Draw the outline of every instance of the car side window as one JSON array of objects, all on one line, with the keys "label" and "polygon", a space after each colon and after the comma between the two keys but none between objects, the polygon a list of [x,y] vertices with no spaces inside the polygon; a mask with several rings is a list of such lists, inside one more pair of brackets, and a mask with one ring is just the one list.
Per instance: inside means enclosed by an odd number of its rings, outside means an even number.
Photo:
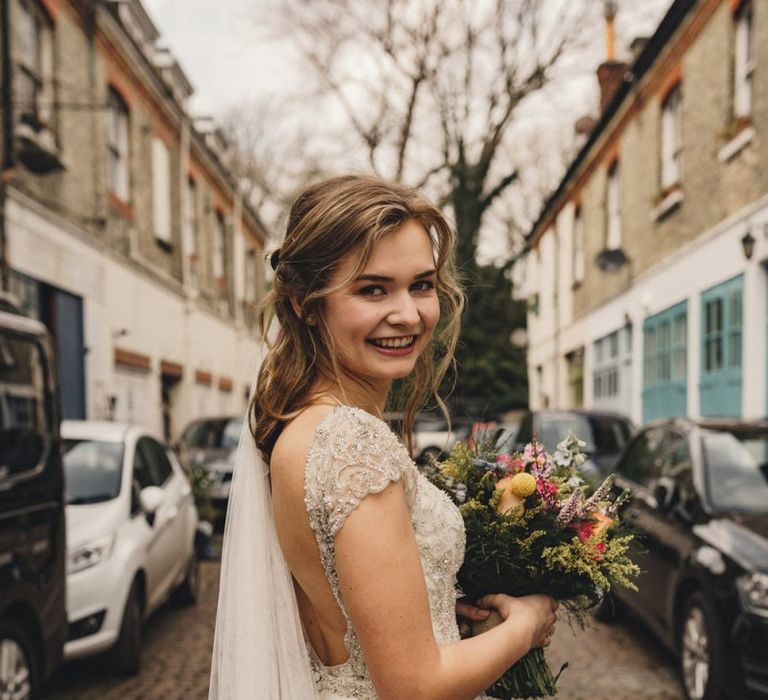
[{"label": "car side window", "polygon": [[131,512],[136,513],[140,511],[139,499],[139,495],[142,489],[154,485],[148,461],[144,452],[141,448],[142,438],[136,444],[133,460],[132,491],[131,506]]},{"label": "car side window", "polygon": [[662,428],[652,428],[641,433],[631,444],[617,468],[617,472],[624,477],[642,486],[647,487],[661,475],[660,449],[666,431]]},{"label": "car side window", "polygon": [[45,367],[41,347],[32,340],[16,336],[10,333],[0,333],[0,481],[19,476],[34,470],[42,463],[48,440],[50,418],[46,413],[47,406],[45,386]]},{"label": "car side window", "polygon": [[661,476],[672,478],[676,482],[679,492],[679,503],[689,504],[694,495],[692,461],[689,443],[686,437],[678,433],[671,433],[667,438],[663,447],[663,454],[661,458]]},{"label": "car side window", "polygon": [[163,486],[169,479],[173,471],[170,461],[163,446],[153,439],[146,437],[141,439],[140,444],[143,451],[145,452],[152,477],[154,485]]},{"label": "car side window", "polygon": [[522,421],[515,440],[516,446],[523,446],[531,442],[533,438],[533,413],[528,413]]}]

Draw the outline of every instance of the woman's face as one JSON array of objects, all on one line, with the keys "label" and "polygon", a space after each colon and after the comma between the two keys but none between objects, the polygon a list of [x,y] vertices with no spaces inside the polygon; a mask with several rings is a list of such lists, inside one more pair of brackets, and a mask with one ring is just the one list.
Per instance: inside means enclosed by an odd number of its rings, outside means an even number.
[{"label": "woman's face", "polygon": [[[419,356],[427,346],[439,317],[439,303],[435,288],[436,273],[431,240],[421,223],[409,219],[394,231],[386,235],[375,245],[370,259],[361,274],[340,290],[331,294],[325,299],[324,318],[344,369],[375,383],[387,382],[407,376],[413,369]],[[341,261],[330,281],[333,286],[348,280],[358,261],[356,251],[351,251]]]}]

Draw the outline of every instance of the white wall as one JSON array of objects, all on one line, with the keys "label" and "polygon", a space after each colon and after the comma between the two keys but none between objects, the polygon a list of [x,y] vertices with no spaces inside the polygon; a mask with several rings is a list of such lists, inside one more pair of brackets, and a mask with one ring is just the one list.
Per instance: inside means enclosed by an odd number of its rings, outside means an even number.
[{"label": "white wall", "polygon": [[[142,413],[144,424],[162,435],[160,361],[167,360],[182,365],[184,374],[174,393],[173,426],[175,437],[188,421],[199,416],[199,408],[204,405],[208,415],[244,411],[243,388],[255,378],[261,345],[244,330],[201,309],[183,297],[180,284],[178,292],[155,280],[142,270],[119,259],[109,250],[96,248],[93,242],[62,220],[55,220],[39,211],[34,203],[19,196],[8,200],[8,259],[13,269],[83,298],[85,343],[86,413],[88,418],[105,418],[109,396],[118,396],[117,416],[136,419]],[[116,368],[114,364],[114,347],[150,356],[151,370],[145,373]],[[195,382],[195,371],[199,369],[213,374],[214,382],[203,402]],[[232,392],[220,392],[217,381],[220,376],[231,378],[234,384]]]}]

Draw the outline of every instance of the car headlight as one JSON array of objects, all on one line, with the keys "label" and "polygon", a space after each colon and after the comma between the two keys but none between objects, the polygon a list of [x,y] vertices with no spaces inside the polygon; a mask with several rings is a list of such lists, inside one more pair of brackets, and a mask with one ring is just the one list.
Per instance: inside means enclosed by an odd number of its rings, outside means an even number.
[{"label": "car headlight", "polygon": [[754,573],[741,576],[737,580],[737,584],[741,599],[742,604],[746,611],[761,616],[768,617],[768,574],[760,573]]},{"label": "car headlight", "polygon": [[68,553],[67,573],[72,574],[89,568],[107,559],[111,552],[114,545],[115,538],[114,534],[109,536],[97,539],[80,546],[74,549]]}]

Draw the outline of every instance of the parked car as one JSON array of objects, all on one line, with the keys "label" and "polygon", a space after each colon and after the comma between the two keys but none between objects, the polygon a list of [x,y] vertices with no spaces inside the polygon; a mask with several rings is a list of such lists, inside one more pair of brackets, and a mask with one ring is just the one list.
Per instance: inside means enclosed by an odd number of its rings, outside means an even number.
[{"label": "parked car", "polygon": [[414,458],[417,463],[422,464],[431,457],[439,460],[445,457],[451,450],[456,442],[465,439],[469,433],[470,425],[462,423],[450,423],[442,416],[436,416],[428,414],[420,414],[416,419],[413,430],[413,450]]},{"label": "parked car", "polygon": [[51,342],[44,325],[15,313],[15,305],[0,294],[0,697],[35,698],[43,682],[60,661],[67,632],[66,601],[66,550],[62,463],[59,430],[58,398]]},{"label": "parked car", "polygon": [[555,451],[557,444],[563,440],[569,432],[586,443],[587,462],[581,467],[585,476],[597,479],[610,473],[617,459],[635,431],[633,424],[628,417],[616,413],[593,411],[570,411],[540,410],[526,413],[523,417],[515,441],[515,449],[520,450],[535,437],[551,454]]},{"label": "parked car", "polygon": [[630,488],[633,494],[626,511],[642,535],[632,553],[642,572],[637,581],[638,592],[617,589],[599,611],[605,617],[612,610],[631,609],[679,659],[685,690],[690,700],[709,700],[728,697],[742,699],[768,697],[768,422],[691,421],[679,419],[652,423],[636,436],[616,466],[618,488]]},{"label": "parked car", "polygon": [[224,510],[227,504],[234,466],[234,457],[238,444],[243,423],[243,416],[223,416],[195,420],[185,428],[177,444],[179,459],[190,474],[197,468],[203,468],[207,473],[210,485],[209,496],[213,505],[220,510]]},{"label": "parked car", "polygon": [[198,564],[194,545],[197,517],[188,480],[174,454],[143,429],[123,424],[89,421],[63,421],[62,426],[66,488],[66,510],[68,534],[68,591],[69,636],[64,650],[65,658],[70,659],[110,650],[113,667],[120,672],[136,673],[140,664],[142,622],[172,594],[183,604],[195,604],[198,590]]}]

